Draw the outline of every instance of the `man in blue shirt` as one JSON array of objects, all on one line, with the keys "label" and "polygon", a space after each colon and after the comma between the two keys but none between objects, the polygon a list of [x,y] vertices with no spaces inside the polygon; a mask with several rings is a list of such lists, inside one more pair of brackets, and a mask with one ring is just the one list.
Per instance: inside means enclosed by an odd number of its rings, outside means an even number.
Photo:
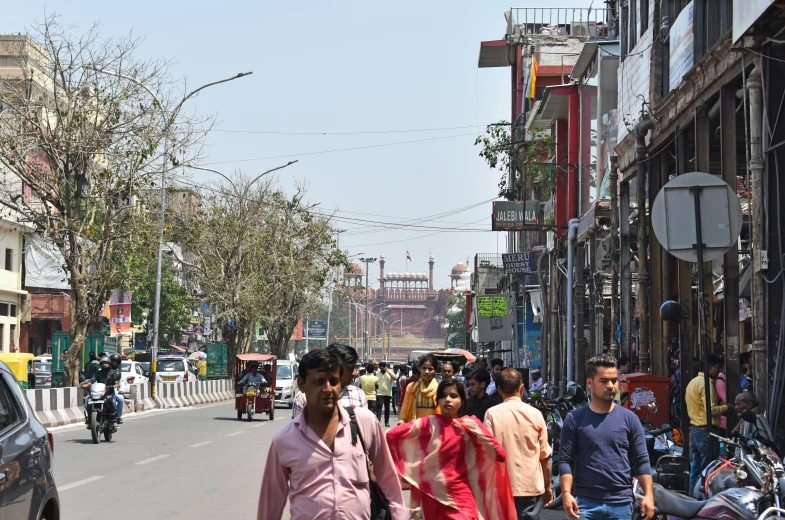
[{"label": "man in blue shirt", "polygon": [[266,381],[262,374],[258,372],[258,364],[254,363],[250,363],[248,367],[252,370],[245,374],[239,383],[242,384],[254,384],[258,386],[256,387],[261,387]]},{"label": "man in blue shirt", "polygon": [[654,512],[653,487],[644,431],[639,419],[633,412],[615,404],[613,400],[618,388],[618,375],[616,361],[612,356],[604,354],[589,359],[586,369],[587,384],[591,397],[590,403],[570,412],[565,420],[561,436],[560,457],[560,479],[564,509],[568,517],[585,520],[631,520],[633,511],[632,476],[636,476],[644,492],[644,498],[641,505],[644,517],[650,519]]}]

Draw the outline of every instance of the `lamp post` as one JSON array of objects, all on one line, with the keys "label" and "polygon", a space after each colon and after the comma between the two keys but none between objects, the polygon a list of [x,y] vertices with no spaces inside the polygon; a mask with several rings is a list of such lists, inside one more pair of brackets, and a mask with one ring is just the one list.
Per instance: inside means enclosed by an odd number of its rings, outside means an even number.
[{"label": "lamp post", "polygon": [[[366,309],[368,308],[369,294],[369,264],[377,261],[377,258],[366,257],[358,259],[366,264],[365,275],[366,273],[365,296],[365,305]],[[368,331],[370,316],[366,313],[365,320],[364,341],[364,345],[363,349],[364,353],[368,353],[369,350],[368,345],[369,336],[368,338]]]},{"label": "lamp post", "polygon": [[[142,82],[134,78],[115,71],[102,69],[90,66],[86,66],[85,68],[101,73],[121,78],[136,84],[146,90],[154,99],[166,119],[163,131],[163,157],[162,172],[159,232],[159,240],[157,256],[156,277],[153,322],[153,337],[151,347],[151,375],[153,383],[155,383],[155,362],[157,355],[159,333],[160,301],[162,274],[162,258],[163,251],[166,186],[166,163],[168,148],[167,134],[177,117],[185,102],[206,88],[244,77],[252,74],[252,72],[240,73],[234,76],[205,84],[187,93],[171,112],[166,113],[160,100],[152,89]],[[153,397],[155,394],[155,384],[151,384],[151,390]]]}]

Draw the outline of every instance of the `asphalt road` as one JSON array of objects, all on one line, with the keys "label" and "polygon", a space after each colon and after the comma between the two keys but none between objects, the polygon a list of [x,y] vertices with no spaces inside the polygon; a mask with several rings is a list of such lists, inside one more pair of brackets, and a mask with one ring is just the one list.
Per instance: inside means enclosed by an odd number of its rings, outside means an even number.
[{"label": "asphalt road", "polygon": [[[53,430],[55,441],[54,471],[61,502],[62,520],[137,520],[141,518],[165,518],[173,520],[186,520],[222,518],[236,520],[255,518],[259,489],[267,451],[273,435],[289,421],[290,409],[276,408],[276,420],[268,421],[266,415],[256,415],[252,423],[236,420],[233,402],[225,403],[167,411],[157,411],[128,417],[110,443],[92,444],[89,431],[82,425]],[[541,519],[550,520],[565,518],[562,512],[546,512]]]}]

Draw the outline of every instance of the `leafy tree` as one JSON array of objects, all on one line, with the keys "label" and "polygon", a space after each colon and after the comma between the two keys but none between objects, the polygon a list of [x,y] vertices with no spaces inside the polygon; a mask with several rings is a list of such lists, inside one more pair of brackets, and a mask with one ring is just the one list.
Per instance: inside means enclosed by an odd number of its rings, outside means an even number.
[{"label": "leafy tree", "polygon": [[[137,252],[123,246],[133,233],[149,225],[147,216],[128,203],[154,184],[164,172],[199,155],[199,138],[194,129],[195,121],[177,117],[178,97],[166,70],[166,63],[133,58],[139,41],[127,38],[104,40],[95,26],[80,35],[63,27],[54,16],[30,30],[30,36],[20,36],[16,44],[9,42],[6,47],[18,67],[0,79],[0,92],[3,96],[0,124],[0,202],[3,217],[31,227],[61,252],[70,287],[71,341],[65,364],[64,384],[75,385],[78,381],[78,361],[87,335],[112,290],[120,288],[128,281],[130,260]],[[147,88],[159,92],[155,101]]]},{"label": "leafy tree", "polygon": [[466,329],[465,325],[466,313],[466,303],[465,298],[461,295],[455,295],[450,298],[445,316],[446,318],[446,330],[447,344],[449,348],[465,348],[466,338]]}]

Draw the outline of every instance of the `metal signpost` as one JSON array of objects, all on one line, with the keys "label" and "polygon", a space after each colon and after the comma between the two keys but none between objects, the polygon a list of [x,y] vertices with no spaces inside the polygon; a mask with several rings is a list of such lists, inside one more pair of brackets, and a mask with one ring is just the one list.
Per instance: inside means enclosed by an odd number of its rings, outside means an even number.
[{"label": "metal signpost", "polygon": [[[703,364],[707,429],[712,427],[709,365],[710,346],[706,327],[706,317],[707,297],[704,290],[703,265],[721,256],[738,241],[742,223],[742,210],[735,191],[719,177],[707,173],[693,172],[675,177],[664,186],[657,196],[651,208],[652,228],[660,243],[667,251],[681,260],[697,263],[698,275],[699,327],[699,349],[703,357]],[[709,435],[709,453],[713,441]]]}]

